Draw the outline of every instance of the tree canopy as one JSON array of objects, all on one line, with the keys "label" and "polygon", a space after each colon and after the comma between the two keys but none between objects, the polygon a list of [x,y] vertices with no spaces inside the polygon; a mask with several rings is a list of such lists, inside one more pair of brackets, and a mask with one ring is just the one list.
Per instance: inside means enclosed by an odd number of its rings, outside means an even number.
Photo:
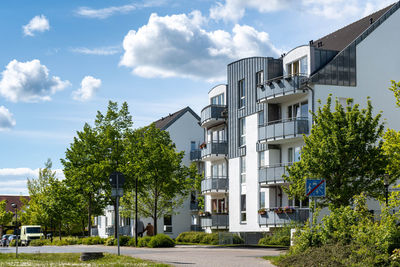
[{"label": "tree canopy", "polygon": [[290,184],[286,190],[290,196],[302,199],[305,198],[305,179],[320,178],[326,180],[327,193],[321,204],[326,205],[331,204],[336,207],[349,205],[354,195],[364,192],[368,196],[376,198],[383,195],[383,176],[387,162],[382,149],[382,138],[384,127],[380,121],[381,117],[380,113],[374,116],[371,101],[367,100],[367,107],[362,109],[350,99],[347,102],[347,106],[343,107],[337,99],[332,111],[332,100],[330,95],[325,105],[318,108],[317,113],[312,114],[315,123],[312,128],[310,136],[304,136],[305,144],[301,151],[301,159],[288,168],[288,174],[285,178]]}]

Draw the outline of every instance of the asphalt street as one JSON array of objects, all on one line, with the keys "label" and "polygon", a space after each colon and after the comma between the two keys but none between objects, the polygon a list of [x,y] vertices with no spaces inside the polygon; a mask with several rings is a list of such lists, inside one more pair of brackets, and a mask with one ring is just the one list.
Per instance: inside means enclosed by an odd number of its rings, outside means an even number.
[{"label": "asphalt street", "polygon": [[[260,257],[265,256],[275,256],[286,251],[274,248],[249,248],[227,247],[182,246],[177,246],[173,248],[143,248],[121,247],[121,254],[164,263],[170,264],[174,266],[212,266],[210,267],[239,266],[253,267],[262,266],[274,266]],[[19,247],[19,253],[70,253],[93,252],[98,252],[117,253],[117,247],[75,245],[73,246],[54,246],[32,247]],[[10,253],[15,252],[15,247],[6,248],[0,247],[0,253]]]}]

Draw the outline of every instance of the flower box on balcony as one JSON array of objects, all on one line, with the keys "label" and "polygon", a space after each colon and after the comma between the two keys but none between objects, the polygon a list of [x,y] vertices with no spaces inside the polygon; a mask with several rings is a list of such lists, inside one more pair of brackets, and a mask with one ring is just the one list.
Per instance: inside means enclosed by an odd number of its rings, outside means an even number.
[{"label": "flower box on balcony", "polygon": [[279,214],[283,213],[283,210],[280,206],[279,208],[275,208],[274,211],[275,213]]},{"label": "flower box on balcony", "polygon": [[206,148],[207,145],[204,141],[201,145],[200,143],[200,147],[199,145],[200,149],[202,149]]},{"label": "flower box on balcony", "polygon": [[207,212],[199,211],[199,213],[198,213],[200,217],[206,217],[211,216],[211,213],[206,211]]},{"label": "flower box on balcony", "polygon": [[284,212],[287,213],[294,213],[294,211],[295,211],[293,207],[286,206],[284,209]]},{"label": "flower box on balcony", "polygon": [[262,215],[266,215],[267,211],[266,208],[261,208],[258,210],[258,214]]}]

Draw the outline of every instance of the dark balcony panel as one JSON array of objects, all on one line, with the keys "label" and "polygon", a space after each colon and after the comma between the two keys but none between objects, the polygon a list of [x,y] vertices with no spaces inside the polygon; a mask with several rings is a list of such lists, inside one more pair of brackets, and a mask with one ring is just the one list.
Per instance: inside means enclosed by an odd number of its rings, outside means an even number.
[{"label": "dark balcony panel", "polygon": [[204,231],[202,230],[204,229],[200,226],[202,225],[191,225],[191,231],[200,232]]},{"label": "dark balcony panel", "polygon": [[225,105],[210,105],[206,107],[201,111],[201,125],[204,127],[209,127],[221,122],[221,121],[225,121],[226,117],[227,110],[227,106]]},{"label": "dark balcony panel", "polygon": [[278,225],[290,224],[292,222],[297,222],[304,223],[308,220],[309,216],[309,209],[296,209],[291,213],[284,212],[280,213],[276,213],[275,211],[267,211],[265,215],[259,215],[259,224],[261,225],[265,225],[269,226]]},{"label": "dark balcony panel", "polygon": [[259,183],[266,184],[284,183],[284,179],[283,179],[282,175],[287,174],[286,168],[292,165],[292,163],[288,163],[284,164],[280,164],[267,166],[259,168]]},{"label": "dark balcony panel", "polygon": [[224,177],[208,177],[205,179],[201,181],[201,189],[202,193],[207,192],[214,191],[219,192],[217,191],[221,191],[225,192],[228,191],[229,181],[226,176],[222,176]]},{"label": "dark balcony panel", "polygon": [[207,227],[216,228],[220,228],[227,229],[229,226],[229,215],[227,214],[212,214],[211,216],[205,217],[201,217],[201,227],[205,228]]},{"label": "dark balcony panel", "polygon": [[190,210],[193,211],[197,211],[198,209],[198,204],[200,204],[196,201],[191,201],[190,204]]},{"label": "dark balcony panel", "polygon": [[199,149],[194,150],[190,151],[190,160],[193,161],[197,161],[201,160],[201,150]]},{"label": "dark balcony panel", "polygon": [[228,146],[227,142],[209,142],[205,145],[207,146],[201,150],[201,155],[203,159],[206,157],[212,156],[213,155],[219,156],[223,156],[227,155],[228,151]]},{"label": "dark balcony panel", "polygon": [[292,94],[299,93],[303,93],[302,87],[307,79],[307,75],[298,74],[297,75],[293,75],[275,78],[270,80],[266,81],[264,85],[257,88],[257,101],[265,101],[279,97]]},{"label": "dark balcony panel", "polygon": [[268,122],[268,123],[260,126],[258,130],[259,130],[259,141],[269,141],[277,139],[291,138],[296,137],[303,134],[309,134],[308,118],[304,117],[295,118],[276,121],[272,122]]}]

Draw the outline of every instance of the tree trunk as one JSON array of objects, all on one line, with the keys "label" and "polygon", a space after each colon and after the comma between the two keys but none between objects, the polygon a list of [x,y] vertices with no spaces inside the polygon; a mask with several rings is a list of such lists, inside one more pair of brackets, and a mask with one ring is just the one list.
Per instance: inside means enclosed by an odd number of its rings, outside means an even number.
[{"label": "tree trunk", "polygon": [[117,205],[115,201],[114,203],[114,238],[117,239],[117,225],[118,221],[117,214]]},{"label": "tree trunk", "polygon": [[85,235],[85,226],[84,217],[82,217],[82,237],[86,236]]},{"label": "tree trunk", "polygon": [[154,205],[154,218],[153,216],[154,220],[154,235],[157,235],[157,202],[158,204],[157,194],[155,194]]},{"label": "tree trunk", "polygon": [[60,220],[59,225],[59,238],[61,241],[62,238],[61,233],[62,223]]},{"label": "tree trunk", "polygon": [[92,211],[91,212],[92,197],[90,193],[89,195],[88,210],[88,234],[89,238],[91,235],[91,213]]}]

